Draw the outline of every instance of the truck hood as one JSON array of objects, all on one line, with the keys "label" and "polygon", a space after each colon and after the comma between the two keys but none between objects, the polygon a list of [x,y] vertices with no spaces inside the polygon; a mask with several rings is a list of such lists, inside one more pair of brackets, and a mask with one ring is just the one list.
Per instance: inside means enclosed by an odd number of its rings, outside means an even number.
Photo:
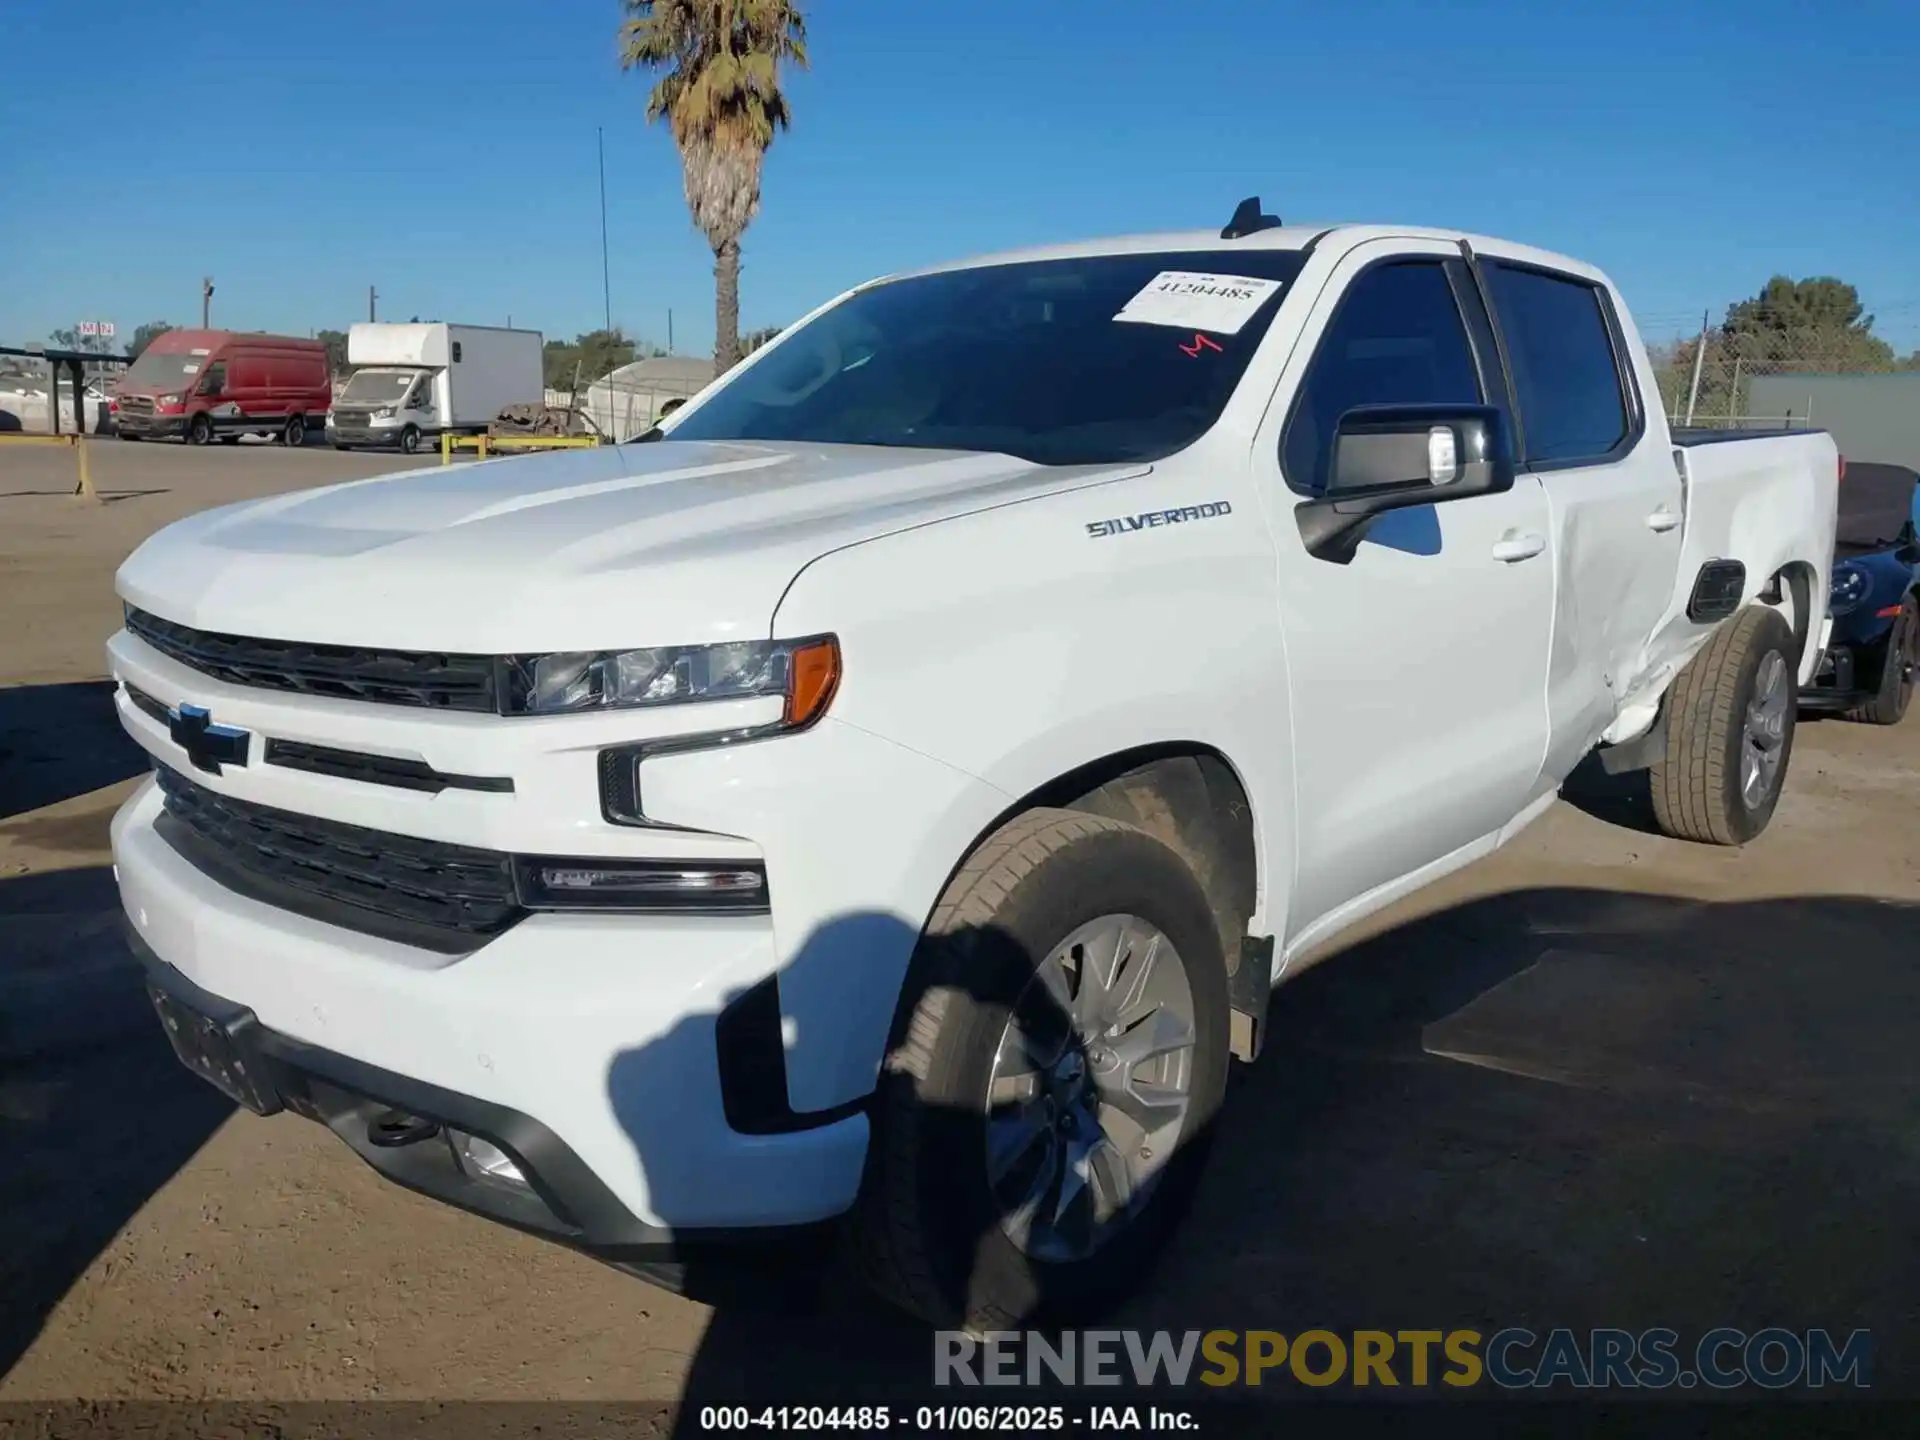
[{"label": "truck hood", "polygon": [[1149,467],[1048,467],[1000,454],[854,446],[668,442],[546,453],[407,472],[220,507],[180,521],[149,538],[120,568],[116,586],[125,601],[167,619],[214,632],[369,647],[503,653],[701,643],[766,634],[781,596],[803,566],[828,551],[980,509],[1146,473]]}]

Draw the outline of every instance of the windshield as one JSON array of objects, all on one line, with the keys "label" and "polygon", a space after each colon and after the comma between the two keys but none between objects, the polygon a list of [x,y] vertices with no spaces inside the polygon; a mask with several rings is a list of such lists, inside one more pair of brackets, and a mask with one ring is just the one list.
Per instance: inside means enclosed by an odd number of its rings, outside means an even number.
[{"label": "windshield", "polygon": [[188,388],[199,374],[207,359],[206,354],[158,353],[150,349],[141,354],[128,369],[120,383],[122,388],[130,391],[150,390],[155,392]]},{"label": "windshield", "polygon": [[1304,262],[1298,252],[1253,249],[1097,256],[969,268],[888,282],[860,292],[801,327],[710,395],[671,429],[669,440],[759,440],[923,447],[1010,453],[1043,464],[1121,463],[1156,459],[1186,447],[1215,423],[1273,317],[1279,297]]},{"label": "windshield", "polygon": [[351,376],[337,397],[339,401],[366,403],[390,403],[399,401],[406,393],[419,372],[408,370],[359,370]]}]

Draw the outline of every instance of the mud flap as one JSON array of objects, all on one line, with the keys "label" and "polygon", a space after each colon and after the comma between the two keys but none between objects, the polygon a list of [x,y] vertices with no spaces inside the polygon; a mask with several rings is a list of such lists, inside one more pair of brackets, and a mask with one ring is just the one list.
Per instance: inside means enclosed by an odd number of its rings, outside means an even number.
[{"label": "mud flap", "polygon": [[1237,1060],[1250,1063],[1257,1058],[1263,1045],[1268,1027],[1267,1013],[1271,995],[1275,943],[1273,938],[1247,936],[1242,943],[1238,965],[1228,978],[1230,1009],[1230,1052]]}]

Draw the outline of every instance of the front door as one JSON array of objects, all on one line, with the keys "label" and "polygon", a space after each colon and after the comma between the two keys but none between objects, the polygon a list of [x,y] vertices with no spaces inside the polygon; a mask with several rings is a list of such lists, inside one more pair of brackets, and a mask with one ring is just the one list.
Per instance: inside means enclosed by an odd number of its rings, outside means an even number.
[{"label": "front door", "polygon": [[1315,921],[1496,831],[1525,808],[1539,775],[1547,745],[1546,677],[1554,586],[1549,504],[1538,478],[1521,474],[1510,493],[1464,498],[1383,516],[1345,566],[1308,555],[1292,522],[1292,502],[1324,490],[1335,428],[1345,410],[1366,404],[1506,404],[1486,315],[1459,251],[1433,241],[1362,245],[1340,262],[1283,374],[1281,393],[1297,397],[1285,415],[1270,417],[1255,456],[1267,471],[1277,549],[1281,611],[1294,704],[1298,868],[1286,927],[1289,942]]},{"label": "front door", "polygon": [[1589,279],[1483,256],[1482,268],[1508,358],[1519,409],[1525,467],[1538,476],[1547,496],[1562,581],[1556,598],[1548,692],[1553,736],[1545,774],[1554,784],[1569,774],[1615,717],[1619,700],[1640,679],[1648,640],[1667,612],[1675,590],[1684,521],[1682,482],[1668,447],[1648,435],[1624,336],[1606,291]]}]

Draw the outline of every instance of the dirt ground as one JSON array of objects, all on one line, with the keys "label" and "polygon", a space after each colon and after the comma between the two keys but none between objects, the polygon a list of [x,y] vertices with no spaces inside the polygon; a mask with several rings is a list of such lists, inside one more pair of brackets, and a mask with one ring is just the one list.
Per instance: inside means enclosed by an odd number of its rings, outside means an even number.
[{"label": "dirt ground", "polygon": [[[1745,852],[1689,847],[1645,834],[1630,795],[1564,801],[1505,852],[1401,906],[1280,994],[1269,1052],[1238,1084],[1195,1215],[1123,1325],[1157,1328],[1624,1326],[1871,1329],[1877,1391],[1920,1392],[1920,973],[1920,719],[1894,730],[1805,722],[1775,825]],[[106,823],[142,765],[113,722],[101,651],[117,620],[112,569],[148,533],[189,511],[246,497],[374,473],[400,460],[256,446],[204,450],[105,442],[93,452],[105,506],[76,505],[67,451],[0,448],[0,1189],[0,1401],[78,1397],[732,1399],[848,1398],[926,1379],[927,1337],[831,1286],[806,1310],[708,1308],[384,1184],[318,1125],[239,1114],[173,1062],[117,937]]]}]

